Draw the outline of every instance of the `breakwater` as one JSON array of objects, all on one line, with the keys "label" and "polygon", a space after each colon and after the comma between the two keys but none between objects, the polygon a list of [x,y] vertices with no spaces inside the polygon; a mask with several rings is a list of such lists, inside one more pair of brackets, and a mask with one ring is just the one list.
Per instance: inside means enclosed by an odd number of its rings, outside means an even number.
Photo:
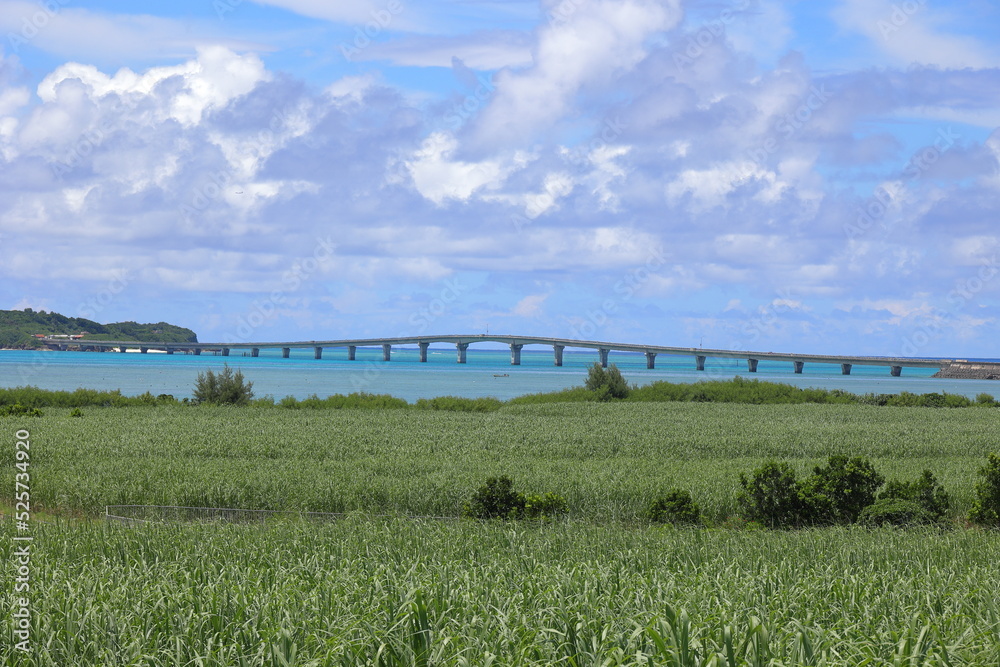
[{"label": "breakwater", "polygon": [[995,363],[955,361],[943,367],[931,377],[937,378],[954,379],[989,380],[1000,380],[1000,364]]}]

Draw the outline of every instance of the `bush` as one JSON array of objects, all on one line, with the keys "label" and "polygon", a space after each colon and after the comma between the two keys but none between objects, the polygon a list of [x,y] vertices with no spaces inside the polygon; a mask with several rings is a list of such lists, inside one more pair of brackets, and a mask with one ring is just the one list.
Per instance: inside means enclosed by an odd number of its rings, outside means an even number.
[{"label": "bush", "polygon": [[976,497],[969,515],[970,521],[985,526],[1000,527],[1000,455],[992,452],[988,457],[987,464],[979,470],[980,479],[975,486]]},{"label": "bush", "polygon": [[936,517],[918,502],[899,498],[881,498],[873,504],[865,508],[860,515],[860,522],[871,527],[877,527],[886,525],[897,526],[925,525],[936,523]]},{"label": "bush", "polygon": [[976,404],[991,407],[998,405],[997,401],[994,398],[991,394],[983,392],[977,395],[976,398]]},{"label": "bush", "polygon": [[700,508],[693,500],[689,492],[681,489],[673,489],[666,494],[655,498],[650,504],[646,512],[646,517],[654,522],[680,524],[698,524],[701,520]]},{"label": "bush", "polygon": [[199,404],[203,403],[214,404],[247,405],[253,397],[252,382],[245,382],[244,377],[241,371],[233,371],[226,363],[222,372],[216,374],[210,369],[203,373],[198,374],[194,391],[194,402]]},{"label": "bush", "polygon": [[542,495],[529,495],[525,500],[523,513],[525,517],[535,519],[545,517],[554,517],[564,515],[568,513],[568,502],[561,496],[552,492],[548,492]]},{"label": "bush", "polygon": [[596,362],[589,369],[585,387],[598,395],[599,400],[624,399],[628,397],[630,389],[626,381],[617,367],[613,363],[606,369]]},{"label": "bush", "polygon": [[512,480],[506,476],[497,478],[488,478],[483,486],[479,488],[463,509],[465,516],[478,519],[509,518],[519,518],[524,512],[526,500],[523,495],[514,491]]},{"label": "bush", "polygon": [[875,502],[877,490],[884,484],[884,477],[877,472],[869,461],[862,457],[849,457],[842,455],[829,456],[827,467],[815,467],[813,474],[800,485],[800,498],[807,511],[811,523],[825,524],[834,523],[855,523],[864,509]]},{"label": "bush", "polygon": [[78,408],[74,408],[70,413],[70,417],[74,417],[78,418],[84,416],[82,411]]},{"label": "bush", "polygon": [[753,472],[750,478],[740,474],[741,490],[737,498],[747,519],[772,528],[799,526],[808,521],[808,513],[801,499],[795,473],[791,466],[785,462],[769,461]]},{"label": "bush", "polygon": [[18,403],[11,405],[0,406],[0,417],[5,416],[20,416],[39,417],[43,416],[43,412],[39,409],[25,406]]},{"label": "bush", "polygon": [[902,500],[914,502],[924,509],[936,522],[942,520],[950,507],[950,499],[948,494],[938,482],[930,470],[924,470],[920,478],[912,482],[902,482],[895,480],[889,482],[879,496],[880,500]]}]

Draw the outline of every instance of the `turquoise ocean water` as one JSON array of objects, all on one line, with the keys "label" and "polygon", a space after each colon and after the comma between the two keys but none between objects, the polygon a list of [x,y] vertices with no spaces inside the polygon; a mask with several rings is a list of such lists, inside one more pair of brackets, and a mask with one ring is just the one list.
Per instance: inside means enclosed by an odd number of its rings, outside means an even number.
[{"label": "turquoise ocean water", "polygon": [[[346,349],[325,349],[322,360],[313,360],[312,349],[292,350],[290,359],[283,359],[278,349],[263,349],[257,359],[236,350],[228,357],[204,355],[29,351],[0,351],[0,387],[31,385],[50,390],[71,390],[81,387],[105,390],[119,389],[125,395],[167,393],[179,398],[189,397],[198,372],[208,368],[221,369],[224,363],[240,369],[254,385],[255,395],[276,397],[342,394],[361,391],[390,394],[410,401],[444,395],[471,397],[493,396],[502,399],[582,385],[589,366],[599,359],[595,350],[565,350],[563,367],[554,367],[551,347],[524,348],[521,366],[510,366],[510,351],[470,347],[466,365],[457,364],[455,347],[430,348],[427,363],[420,363],[417,348],[393,348],[391,362],[383,362],[381,348],[358,348],[356,361],[347,361]],[[646,369],[644,355],[611,351],[609,362],[617,365],[629,382],[642,385],[659,380],[685,382],[741,376],[810,387],[847,390],[854,393],[947,392],[973,397],[984,391],[1000,399],[1000,382],[988,381],[932,379],[933,369],[904,369],[902,377],[892,378],[887,367],[854,366],[851,376],[842,376],[839,365],[806,364],[803,375],[794,374],[790,363],[761,359],[757,373],[748,373],[745,360],[708,359],[704,373],[694,370],[694,358],[657,355],[655,370]]]}]

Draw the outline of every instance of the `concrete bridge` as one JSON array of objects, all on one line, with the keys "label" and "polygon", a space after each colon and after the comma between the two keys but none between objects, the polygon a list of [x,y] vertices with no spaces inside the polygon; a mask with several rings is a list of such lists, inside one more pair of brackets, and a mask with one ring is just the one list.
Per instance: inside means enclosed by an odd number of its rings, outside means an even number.
[{"label": "concrete bridge", "polygon": [[607,367],[610,352],[617,351],[644,353],[649,370],[654,368],[657,354],[693,357],[696,370],[704,371],[706,359],[746,359],[748,372],[756,372],[760,360],[790,362],[795,373],[802,373],[805,363],[839,364],[843,375],[849,375],[854,365],[888,367],[892,376],[900,376],[903,368],[941,368],[955,361],[951,359],[918,359],[898,357],[844,356],[742,351],[661,346],[539,337],[483,334],[479,335],[452,335],[317,341],[242,343],[179,343],[89,340],[83,339],[68,341],[64,339],[45,338],[41,341],[51,348],[64,350],[74,347],[84,350],[103,351],[137,349],[143,354],[150,350],[160,350],[170,354],[180,352],[198,355],[205,351],[218,352],[228,357],[231,350],[249,350],[252,357],[258,357],[260,349],[281,349],[283,358],[288,358],[292,349],[313,349],[314,359],[322,359],[323,349],[347,349],[347,360],[355,360],[357,347],[381,347],[384,362],[390,361],[393,346],[418,345],[420,362],[426,362],[428,348],[433,343],[448,343],[456,345],[457,363],[466,363],[468,347],[474,343],[499,342],[510,347],[511,365],[520,365],[522,348],[526,345],[552,346],[555,366],[563,366],[563,353],[566,347],[597,350],[601,366]]}]

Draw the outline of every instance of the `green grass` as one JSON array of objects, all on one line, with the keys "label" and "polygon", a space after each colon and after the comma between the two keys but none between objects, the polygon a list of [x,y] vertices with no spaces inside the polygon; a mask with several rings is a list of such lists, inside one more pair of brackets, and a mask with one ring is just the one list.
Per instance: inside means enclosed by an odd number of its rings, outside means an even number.
[{"label": "green grass", "polygon": [[[968,512],[976,474],[988,452],[1000,450],[999,412],[978,408],[946,410],[865,405],[650,402],[504,404],[484,412],[456,410],[443,398],[436,409],[349,407],[325,410],[259,405],[241,408],[169,404],[85,409],[75,418],[70,407],[46,407],[42,417],[0,417],[0,433],[31,432],[31,496],[34,519],[31,600],[35,654],[25,657],[0,641],[0,665],[692,665],[982,665],[1000,662],[1000,531],[937,529],[706,530],[651,526],[639,518],[653,497],[674,487],[685,488],[716,525],[732,525],[739,476],[771,457],[789,461],[803,474],[832,454],[865,455],[888,478],[912,479],[928,467],[952,495],[952,519]],[[570,517],[546,523],[374,519],[363,512],[454,516],[487,476],[510,475],[522,493],[556,492],[569,502]],[[106,504],[153,504],[349,512],[333,523],[276,518],[263,525],[186,522],[126,525],[61,516],[100,513]],[[14,525],[5,520],[0,527],[0,563],[12,568]],[[13,440],[0,451],[0,469],[14,471]],[[12,587],[0,587],[0,609],[16,608]],[[7,638],[14,622],[8,612],[0,620]]]},{"label": "green grass", "polygon": [[[382,521],[353,517],[330,524],[291,522],[265,527],[193,524],[131,527],[101,523],[37,528],[33,602],[36,652],[31,658],[13,654],[9,643],[0,644],[1,665],[422,665],[987,665],[1000,661],[1000,533],[835,529],[782,532],[706,531],[564,523],[544,527],[508,523]],[[11,527],[0,528],[0,559],[11,559]],[[6,586],[0,593],[0,607],[10,609],[14,598]]]},{"label": "green grass", "polygon": [[[32,432],[32,497],[37,506],[100,513],[107,504],[158,504],[338,512],[355,510],[440,516],[459,516],[463,502],[489,476],[510,475],[523,493],[555,492],[568,500],[571,518],[598,521],[635,520],[653,497],[674,487],[688,489],[710,519],[719,523],[734,513],[739,476],[770,458],[788,460],[803,474],[832,454],[867,456],[886,478],[912,479],[928,467],[953,497],[952,515],[962,516],[972,503],[974,478],[987,453],[1000,450],[999,413],[977,408],[946,410],[840,405],[754,405],[702,403],[620,403],[516,405],[485,413],[438,410],[290,410],[277,407],[193,408],[182,405],[84,410],[84,417],[71,417],[68,409],[48,408],[43,418],[0,418],[0,429],[15,430],[28,422]],[[12,470],[13,449],[0,450],[0,466]]]}]

